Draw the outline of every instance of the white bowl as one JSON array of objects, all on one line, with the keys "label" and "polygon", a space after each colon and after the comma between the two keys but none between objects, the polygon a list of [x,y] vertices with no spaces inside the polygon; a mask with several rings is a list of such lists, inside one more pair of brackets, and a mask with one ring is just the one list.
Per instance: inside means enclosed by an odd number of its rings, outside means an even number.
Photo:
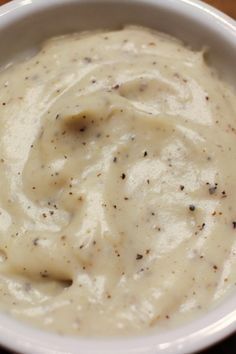
[{"label": "white bowl", "polygon": [[[25,52],[36,49],[43,39],[63,33],[85,29],[95,29],[103,27],[111,28],[118,27],[123,24],[138,24],[155,28],[173,35],[182,39],[194,48],[205,46],[210,47],[209,60],[220,72],[223,77],[233,83],[236,82],[236,22],[216,10],[196,0],[34,0],[16,0],[0,8],[0,65],[13,61],[20,55],[25,55]],[[221,304],[202,317],[174,330],[165,332],[135,337],[90,339],[78,338],[47,333],[30,327],[6,316],[0,314],[0,343],[12,350],[26,354],[57,353],[95,354],[138,353],[152,354],[157,353],[171,353],[175,354],[195,352],[216,342],[236,330],[236,300],[235,293]]]}]

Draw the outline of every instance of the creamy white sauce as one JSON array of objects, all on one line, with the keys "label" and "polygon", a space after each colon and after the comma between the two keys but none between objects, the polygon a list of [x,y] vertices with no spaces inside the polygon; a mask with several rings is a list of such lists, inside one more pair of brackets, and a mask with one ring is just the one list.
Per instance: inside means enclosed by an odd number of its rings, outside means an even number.
[{"label": "creamy white sauce", "polygon": [[38,54],[32,58],[12,66],[0,74],[0,269],[0,306],[3,311],[48,330],[77,335],[97,335],[130,334],[157,328],[164,329],[179,325],[207,311],[232,290],[236,281],[235,261],[236,243],[236,170],[234,162],[236,158],[236,109],[235,92],[205,64],[203,52],[194,52],[175,39],[143,28],[128,27],[120,31],[76,34],[49,40]]}]

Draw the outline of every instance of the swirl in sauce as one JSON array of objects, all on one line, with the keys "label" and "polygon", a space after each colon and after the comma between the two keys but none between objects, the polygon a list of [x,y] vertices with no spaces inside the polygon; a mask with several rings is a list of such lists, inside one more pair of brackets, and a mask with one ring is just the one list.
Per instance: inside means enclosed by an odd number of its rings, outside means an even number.
[{"label": "swirl in sauce", "polygon": [[236,280],[235,264],[236,240],[236,170],[233,162],[236,157],[236,115],[235,92],[218,78],[214,71],[205,64],[203,52],[194,52],[175,39],[144,28],[127,27],[120,31],[108,32],[87,32],[49,40],[35,57],[12,66],[0,74],[0,138],[1,163],[0,176],[1,187],[0,194],[0,288],[1,308],[16,317],[28,321],[46,329],[64,333],[84,335],[104,335],[135,333],[152,328],[167,328],[178,325],[207,311],[232,289]]}]

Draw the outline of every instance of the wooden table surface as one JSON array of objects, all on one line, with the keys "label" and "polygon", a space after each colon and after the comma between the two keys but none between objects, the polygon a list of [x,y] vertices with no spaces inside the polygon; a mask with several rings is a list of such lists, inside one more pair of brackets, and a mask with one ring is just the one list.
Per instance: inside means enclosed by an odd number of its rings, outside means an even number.
[{"label": "wooden table surface", "polygon": [[236,0],[203,0],[213,6],[217,7],[217,8],[226,13],[232,17],[236,19]]},{"label": "wooden table surface", "polygon": [[[235,334],[230,337],[219,344],[205,351],[201,354],[232,354],[236,353],[236,334]],[[236,0],[203,0],[206,2],[216,7],[227,14],[236,19]],[[10,354],[9,352],[5,351],[1,348],[0,349],[0,353],[3,354]],[[1,5],[8,2],[10,0],[0,0],[0,5]],[[39,0],[34,0],[37,1],[41,1]]]}]

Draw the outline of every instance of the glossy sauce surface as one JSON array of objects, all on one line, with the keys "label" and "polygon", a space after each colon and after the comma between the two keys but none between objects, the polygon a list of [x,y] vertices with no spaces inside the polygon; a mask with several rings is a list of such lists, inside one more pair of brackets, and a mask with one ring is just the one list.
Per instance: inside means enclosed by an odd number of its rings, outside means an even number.
[{"label": "glossy sauce surface", "polygon": [[231,291],[236,280],[235,262],[236,248],[235,166],[236,152],[236,113],[235,92],[218,78],[215,72],[206,65],[203,52],[194,52],[175,39],[144,28],[127,27],[120,31],[82,33],[49,40],[35,57],[10,67],[0,73],[0,181],[1,185],[0,194],[0,306],[3,311],[48,330],[77,335],[99,335],[130,334],[153,329],[164,329],[178,325],[205,312]]}]

